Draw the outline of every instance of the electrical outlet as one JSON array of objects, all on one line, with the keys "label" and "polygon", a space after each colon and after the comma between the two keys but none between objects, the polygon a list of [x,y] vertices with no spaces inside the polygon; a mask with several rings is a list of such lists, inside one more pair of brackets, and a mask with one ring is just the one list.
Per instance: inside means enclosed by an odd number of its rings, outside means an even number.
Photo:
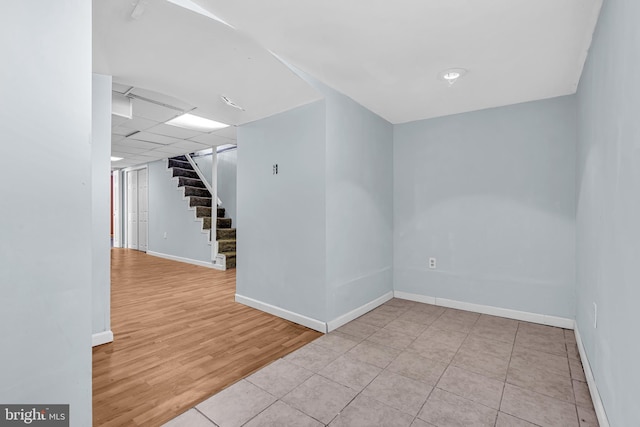
[{"label": "electrical outlet", "polygon": [[436,258],[429,258],[429,268],[432,269],[436,269]]},{"label": "electrical outlet", "polygon": [[163,237],[165,240],[167,237],[167,233],[165,230]]},{"label": "electrical outlet", "polygon": [[594,317],[594,323],[593,327],[596,328],[597,328],[597,305],[594,301],[593,303]]}]

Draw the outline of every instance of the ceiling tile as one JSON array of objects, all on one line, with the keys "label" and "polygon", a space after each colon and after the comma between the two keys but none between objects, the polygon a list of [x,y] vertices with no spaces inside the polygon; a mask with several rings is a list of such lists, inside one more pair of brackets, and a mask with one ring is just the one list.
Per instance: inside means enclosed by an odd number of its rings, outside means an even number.
[{"label": "ceiling tile", "polygon": [[135,132],[133,129],[120,126],[116,126],[112,128],[112,134],[116,135],[125,136]]},{"label": "ceiling tile", "polygon": [[181,139],[162,135],[155,134],[148,132],[140,132],[131,137],[132,138],[138,140],[157,143],[158,144],[166,145],[174,143],[181,141]]},{"label": "ceiling tile", "polygon": [[138,154],[144,151],[148,150],[148,148],[142,148],[130,146],[119,144],[112,144],[112,153],[115,151],[122,153],[134,154]]},{"label": "ceiling tile", "polygon": [[237,139],[237,127],[235,126],[229,126],[229,127],[221,129],[217,131],[211,132],[211,134],[213,134],[227,138],[235,140]]},{"label": "ceiling tile", "polygon": [[191,151],[201,150],[209,148],[211,148],[206,145],[191,141],[188,141],[184,140],[186,141],[181,141],[172,145],[172,146],[177,147],[184,148]]},{"label": "ceiling tile", "polygon": [[216,146],[235,142],[234,140],[227,138],[211,133],[212,134],[206,134],[197,136],[189,139],[189,140],[211,146]]},{"label": "ceiling tile", "polygon": [[149,149],[157,148],[161,144],[157,144],[145,141],[142,141],[130,138],[127,138],[119,142],[120,147],[121,146],[126,146],[139,148],[146,149],[151,150]]},{"label": "ceiling tile", "polygon": [[128,128],[134,130],[142,131],[152,127],[158,124],[159,122],[141,117],[134,113],[133,119],[127,119],[119,126],[121,127]]},{"label": "ceiling tile", "polygon": [[162,153],[169,155],[180,155],[189,152],[189,149],[187,149],[182,147],[178,147],[171,145],[167,145],[169,146],[163,146],[154,150],[152,151],[154,151]]},{"label": "ceiling tile", "polygon": [[183,113],[179,111],[139,99],[133,98],[133,112],[135,116],[137,116],[163,123]]},{"label": "ceiling tile", "polygon": [[123,135],[112,134],[111,136],[111,140],[112,144],[117,142],[120,141],[126,137]]},{"label": "ceiling tile", "polygon": [[204,132],[195,131],[181,128],[179,127],[163,124],[158,125],[153,127],[154,128],[147,129],[147,131],[153,133],[172,137],[182,139],[186,139],[194,137],[198,135],[204,134]]},{"label": "ceiling tile", "polygon": [[112,114],[111,117],[111,123],[112,127],[118,126],[125,122],[129,120],[129,119],[124,117]]}]

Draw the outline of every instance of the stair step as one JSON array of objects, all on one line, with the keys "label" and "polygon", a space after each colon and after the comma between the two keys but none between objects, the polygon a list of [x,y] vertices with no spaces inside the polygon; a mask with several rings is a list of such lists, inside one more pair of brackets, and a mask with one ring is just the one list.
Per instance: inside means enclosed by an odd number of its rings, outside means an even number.
[{"label": "stair step", "polygon": [[178,187],[187,186],[203,188],[207,189],[206,188],[205,184],[198,178],[179,177],[178,180]]},{"label": "stair step", "polygon": [[226,240],[235,239],[236,237],[236,229],[234,228],[217,228],[217,239],[220,240]]},{"label": "stair step", "polygon": [[232,240],[218,240],[218,251],[222,253],[223,252],[235,252],[236,250],[236,240],[234,239]]},{"label": "stair step", "polygon": [[170,158],[170,160],[174,160],[183,161],[188,163],[188,161],[185,155],[179,155],[181,156],[177,156]]},{"label": "stair step", "polygon": [[183,177],[199,179],[198,175],[194,170],[190,169],[186,169],[178,167],[173,167],[172,170],[172,176],[175,177]]},{"label": "stair step", "polygon": [[191,165],[186,159],[186,157],[182,156],[180,157],[184,157],[184,160],[180,160],[176,158],[170,158],[168,162],[168,166],[172,168],[175,167],[186,169],[190,169],[193,170],[192,166]]},{"label": "stair step", "polygon": [[232,222],[231,218],[217,218],[217,228],[231,228]]},{"label": "stair step", "polygon": [[203,206],[196,206],[196,216],[197,218],[206,217],[211,217],[212,209],[211,207]]},{"label": "stair step", "polygon": [[235,268],[236,266],[236,252],[218,252],[225,255],[226,259],[226,267],[229,268]]},{"label": "stair step", "polygon": [[211,217],[204,217],[203,220],[203,224],[202,226],[203,230],[210,230],[212,222],[211,221]]},{"label": "stair step", "polygon": [[219,207],[217,209],[217,217],[222,218],[225,216],[225,208]]},{"label": "stair step", "polygon": [[[195,207],[199,206],[208,207],[210,208],[212,205],[212,199],[209,197],[200,197],[190,196],[189,205],[191,207]],[[212,216],[210,214],[210,212],[208,216]]]},{"label": "stair step", "polygon": [[211,199],[211,195],[209,191],[205,188],[194,187],[188,186],[184,186],[184,192],[185,196],[194,196],[207,198]]}]

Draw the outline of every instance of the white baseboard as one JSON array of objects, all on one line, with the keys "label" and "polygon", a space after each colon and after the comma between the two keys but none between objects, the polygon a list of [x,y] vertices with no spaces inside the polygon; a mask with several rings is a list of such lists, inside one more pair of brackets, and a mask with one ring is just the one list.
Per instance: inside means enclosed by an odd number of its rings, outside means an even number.
[{"label": "white baseboard", "polygon": [[92,347],[98,346],[104,344],[111,342],[114,340],[113,332],[110,330],[101,332],[92,335]]},{"label": "white baseboard", "polygon": [[595,411],[600,427],[610,427],[610,426],[603,403],[600,396],[588,359],[577,325],[574,330],[577,344],[585,375]]},{"label": "white baseboard", "polygon": [[327,324],[316,319],[310,318],[300,314],[292,312],[282,308],[275,306],[247,297],[235,293],[235,301],[242,304],[249,306],[299,324],[323,333],[327,333]]},{"label": "white baseboard", "polygon": [[165,254],[152,251],[145,252],[149,255],[171,260],[181,262],[187,263],[214,269],[221,269],[220,266],[216,266],[213,262],[209,262],[180,257],[172,255]]},{"label": "white baseboard", "polygon": [[344,325],[379,306],[393,298],[394,293],[391,291],[378,298],[355,309],[337,318],[332,320],[327,323],[327,332],[330,332]]},{"label": "white baseboard", "polygon": [[535,323],[569,329],[574,329],[576,322],[572,319],[534,313],[472,303],[408,293],[399,291],[394,291],[394,296],[398,298],[431,304],[446,307],[469,311]]},{"label": "white baseboard", "polygon": [[434,297],[427,296],[399,291],[394,291],[393,293],[395,298],[404,299],[424,303],[434,305],[436,305],[436,298]]}]

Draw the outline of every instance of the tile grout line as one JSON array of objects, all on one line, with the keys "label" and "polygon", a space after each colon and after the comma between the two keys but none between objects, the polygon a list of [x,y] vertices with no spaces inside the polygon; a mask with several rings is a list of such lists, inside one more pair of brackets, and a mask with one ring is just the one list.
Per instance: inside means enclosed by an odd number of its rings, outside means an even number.
[{"label": "tile grout line", "polygon": [[[212,423],[214,426],[219,427],[218,424],[217,424],[205,414],[201,411],[195,406],[192,409],[199,413]],[[188,412],[188,410],[184,412]]]},{"label": "tile grout line", "polygon": [[501,411],[502,401],[504,397],[504,393],[506,388],[508,375],[511,362],[515,348],[515,343],[516,339],[520,326],[520,322],[518,321],[515,334],[513,338],[512,348],[507,366],[507,371],[505,374],[505,378],[503,382],[503,385],[498,411],[494,425],[494,427],[497,425],[498,416]]}]

